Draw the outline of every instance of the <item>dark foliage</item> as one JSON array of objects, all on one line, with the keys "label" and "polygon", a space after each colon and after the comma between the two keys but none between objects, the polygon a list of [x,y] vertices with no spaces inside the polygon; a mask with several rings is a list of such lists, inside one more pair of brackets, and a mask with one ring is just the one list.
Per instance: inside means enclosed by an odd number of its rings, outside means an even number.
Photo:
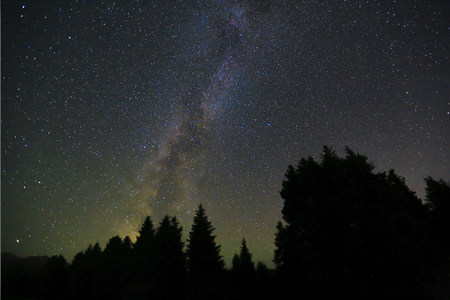
[{"label": "dark foliage", "polygon": [[151,290],[150,285],[154,282],[155,270],[155,256],[156,246],[155,238],[156,230],[150,216],[147,216],[142,224],[135,242],[132,246],[129,262],[127,281],[128,283],[126,291],[127,298],[123,299],[144,299],[146,294],[148,294]]},{"label": "dark foliage", "polygon": [[129,272],[131,248],[131,241],[126,238],[127,242],[126,244],[118,235],[109,240],[102,254],[101,262],[102,272],[100,280],[101,292],[102,298],[107,299],[123,299],[123,290],[129,283],[128,276]]},{"label": "dark foliage", "polygon": [[58,256],[52,256],[38,274],[39,286],[40,290],[39,293],[44,299],[60,299],[64,297],[68,286],[68,264],[64,257],[62,255]]},{"label": "dark foliage", "polygon": [[316,162],[313,158],[301,159],[297,167],[289,166],[282,184],[281,197],[285,200],[282,212],[285,224],[278,223],[275,243],[276,247],[274,260],[282,283],[286,290],[302,288],[309,297],[326,298],[332,295],[349,298],[385,297],[410,291],[420,282],[426,281],[430,276],[426,266],[432,262],[430,250],[434,245],[428,234],[427,209],[410,189],[406,186],[405,181],[392,170],[387,173],[374,173],[372,164],[368,163],[366,157],[355,153],[347,148],[345,158],[339,158],[331,148],[324,147],[320,162]]},{"label": "dark foliage", "polygon": [[450,230],[450,184],[440,179],[438,182],[431,177],[425,177],[426,187],[426,202],[431,212],[431,224],[434,236],[439,240],[439,244],[445,249],[442,250],[450,251],[450,234],[442,234]]},{"label": "dark foliage", "polygon": [[245,239],[242,239],[242,242],[239,255],[235,254],[233,258],[232,263],[231,273],[233,281],[233,285],[235,288],[236,299],[246,299],[250,297],[254,292],[255,283],[256,279],[256,271],[252,259],[252,255],[249,250],[246,243]]},{"label": "dark foliage", "polygon": [[69,269],[69,286],[68,297],[72,299],[81,299],[79,298],[90,299],[99,298],[102,294],[101,288],[102,270],[102,266],[101,261],[102,251],[98,242],[94,246],[90,245],[86,251],[77,253]]},{"label": "dark foliage", "polygon": [[189,234],[187,250],[188,263],[191,276],[199,278],[211,278],[224,271],[224,263],[222,258],[220,255],[220,245],[217,245],[215,241],[215,236],[211,233],[215,230],[205,213],[203,206],[199,204],[199,207],[194,218],[192,228]]},{"label": "dark foliage", "polygon": [[252,260],[252,255],[249,250],[246,243],[245,238],[241,240],[242,242],[240,250],[240,254],[235,254],[232,263],[232,270],[231,268],[232,273],[236,274],[236,276],[240,277],[245,280],[245,279],[249,279],[255,277],[255,269],[254,264]]},{"label": "dark foliage", "polygon": [[329,299],[341,298],[350,299],[432,299],[442,297],[439,293],[433,294],[433,282],[441,282],[450,267],[450,184],[444,181],[426,177],[426,198],[424,204],[407,186],[404,179],[391,170],[386,173],[376,173],[366,157],[347,149],[345,157],[340,157],[330,148],[324,147],[320,163],[311,158],[302,158],[296,167],[288,166],[280,194],[284,201],[282,212],[284,222],[277,222],[274,259],[276,270],[270,270],[260,261],[255,268],[246,240],[242,240],[240,252],[233,257],[231,270],[227,271],[213,233],[214,229],[201,204],[195,215],[185,251],[182,236],[182,228],[175,217],[165,216],[155,229],[150,216],[145,219],[134,244],[128,236],[122,240],[119,236],[111,237],[103,251],[98,243],[77,254],[69,266],[63,256],[20,258],[8,253],[2,254],[2,298],[59,299],[260,299],[278,298]]},{"label": "dark foliage", "polygon": [[215,229],[212,225],[205,213],[205,209],[200,204],[193,221],[192,228],[189,234],[186,252],[190,277],[192,284],[191,294],[194,299],[196,295],[203,298],[216,297],[221,293],[219,283],[224,275],[224,262],[220,254],[220,246],[215,243],[215,235],[212,234]]},{"label": "dark foliage", "polygon": [[167,215],[161,222],[155,236],[156,243],[155,248],[155,290],[156,296],[163,298],[176,299],[174,298],[183,297],[186,293],[186,277],[187,273],[185,256],[183,250],[184,244],[182,241],[182,229],[175,217],[171,218]]}]

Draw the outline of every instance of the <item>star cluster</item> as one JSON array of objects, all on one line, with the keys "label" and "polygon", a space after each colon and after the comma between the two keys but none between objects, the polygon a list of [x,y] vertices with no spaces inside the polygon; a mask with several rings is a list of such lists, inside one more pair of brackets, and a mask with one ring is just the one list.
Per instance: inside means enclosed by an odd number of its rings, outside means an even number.
[{"label": "star cluster", "polygon": [[346,146],[369,157],[380,172],[394,168],[420,197],[424,197],[424,175],[449,180],[449,78],[448,49],[449,41],[448,4],[422,1],[399,3],[392,1],[289,1],[273,0],[175,1],[136,1],[2,1],[2,250],[22,255],[63,254],[70,261],[75,253],[98,241],[104,246],[109,238],[116,235],[135,237],[145,216],[150,215],[158,222],[165,214],[178,216],[187,236],[196,209],[201,202],[216,229],[217,239],[228,264],[244,236],[255,259],[271,265],[276,221],[281,219],[282,200],[278,194],[286,167],[305,156],[318,156],[323,145],[331,145],[339,152]]}]

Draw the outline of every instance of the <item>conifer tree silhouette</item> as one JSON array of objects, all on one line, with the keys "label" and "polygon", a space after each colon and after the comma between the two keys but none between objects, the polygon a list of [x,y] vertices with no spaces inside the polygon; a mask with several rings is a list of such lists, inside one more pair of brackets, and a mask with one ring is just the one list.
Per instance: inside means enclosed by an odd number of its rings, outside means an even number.
[{"label": "conifer tree silhouette", "polygon": [[124,246],[122,239],[118,236],[113,236],[108,242],[103,252],[102,257],[102,297],[105,299],[120,299],[122,290],[125,285],[125,276],[126,260],[127,250]]},{"label": "conifer tree silhouette", "polygon": [[240,277],[244,278],[248,278],[253,277],[255,273],[255,269],[254,264],[252,260],[252,255],[249,250],[247,246],[245,238],[243,238],[240,250],[240,255],[236,254],[233,258],[232,267],[232,272],[239,274]]},{"label": "conifer tree silhouette", "polygon": [[186,283],[186,262],[184,252],[183,253],[184,242],[182,242],[182,232],[183,230],[176,218],[174,217],[165,216],[159,225],[159,226],[155,235],[155,262],[156,280],[155,295],[168,299],[174,299],[185,295]]},{"label": "conifer tree silhouette", "polygon": [[85,252],[82,251],[75,255],[74,259],[69,269],[69,297],[73,299],[93,299],[101,296],[100,286],[101,270],[101,261],[102,251],[98,242],[93,246],[89,245]]},{"label": "conifer tree silhouette", "polygon": [[154,247],[155,231],[153,223],[150,216],[147,216],[144,221],[140,230],[139,229],[139,234],[136,238],[136,241],[134,245],[134,251],[138,252],[139,255],[148,255],[148,252],[152,250]]},{"label": "conifer tree silhouette", "polygon": [[200,204],[193,221],[192,229],[189,234],[187,249],[188,266],[189,266],[190,275],[196,278],[208,278],[221,274],[224,270],[224,262],[220,254],[220,250],[221,246],[216,244],[215,237],[212,233],[215,229],[212,225],[205,213],[204,207]]},{"label": "conifer tree silhouette", "polygon": [[239,255],[235,254],[232,261],[232,265],[231,274],[232,274],[235,292],[235,298],[244,299],[249,297],[255,293],[255,282],[256,276],[254,264],[252,260],[252,255],[249,250],[247,246],[245,238],[243,238],[242,241]]},{"label": "conifer tree silhouette", "polygon": [[137,236],[136,241],[132,249],[131,268],[134,275],[134,281],[137,285],[144,286],[148,285],[154,275],[155,267],[155,252],[156,248],[155,239],[155,235],[156,231],[150,216],[147,216],[144,221],[139,231],[139,235]]},{"label": "conifer tree silhouette", "polygon": [[188,268],[191,281],[191,299],[213,299],[223,295],[220,278],[225,274],[224,262],[220,254],[220,245],[215,244],[215,236],[211,233],[215,230],[205,213],[204,207],[201,204],[195,214],[191,230],[189,234],[186,254],[187,256]]}]

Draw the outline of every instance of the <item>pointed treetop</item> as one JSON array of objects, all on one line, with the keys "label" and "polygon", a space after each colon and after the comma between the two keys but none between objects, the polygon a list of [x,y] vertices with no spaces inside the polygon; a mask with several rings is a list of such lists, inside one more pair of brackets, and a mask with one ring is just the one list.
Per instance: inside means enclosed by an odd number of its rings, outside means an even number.
[{"label": "pointed treetop", "polygon": [[149,235],[153,236],[155,232],[154,226],[150,216],[147,216],[143,223],[141,228],[139,231],[140,236],[145,235]]},{"label": "pointed treetop", "polygon": [[128,236],[126,236],[123,241],[123,244],[126,249],[131,249],[132,247],[132,242],[130,237]]},{"label": "pointed treetop", "polygon": [[139,236],[136,237],[136,241],[133,248],[139,252],[146,253],[151,250],[154,240],[156,231],[150,216],[147,216],[143,223],[141,228],[139,231]]},{"label": "pointed treetop", "polygon": [[252,255],[249,250],[247,246],[245,238],[243,238],[242,241],[241,249],[239,257],[241,264],[245,265],[249,265],[253,266],[252,257]]},{"label": "pointed treetop", "polygon": [[220,245],[217,245],[215,241],[215,236],[211,234],[215,230],[205,213],[205,210],[201,204],[195,214],[191,230],[188,239],[187,251],[186,251],[189,263],[190,270],[194,277],[199,276],[209,276],[220,273],[224,270],[224,263],[220,253]]}]

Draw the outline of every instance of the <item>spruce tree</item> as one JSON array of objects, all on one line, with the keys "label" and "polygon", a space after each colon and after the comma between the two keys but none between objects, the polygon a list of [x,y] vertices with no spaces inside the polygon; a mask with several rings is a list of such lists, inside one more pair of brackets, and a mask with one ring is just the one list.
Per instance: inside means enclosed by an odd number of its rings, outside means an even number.
[{"label": "spruce tree", "polygon": [[192,277],[196,279],[205,278],[210,278],[220,274],[224,271],[224,262],[220,254],[220,250],[221,246],[216,244],[215,239],[216,236],[212,234],[215,229],[212,225],[205,213],[204,207],[200,204],[193,221],[192,229],[189,234],[187,249],[187,254],[189,270]]},{"label": "spruce tree", "polygon": [[91,299],[100,298],[101,294],[100,281],[101,275],[101,263],[102,251],[98,242],[93,246],[90,244],[86,250],[76,254],[72,263],[69,269],[69,290],[70,298],[81,299]]},{"label": "spruce tree", "polygon": [[131,265],[131,272],[134,273],[135,278],[134,279],[135,283],[142,285],[147,285],[148,282],[152,280],[151,277],[154,276],[155,262],[154,258],[155,256],[155,231],[153,223],[150,217],[148,215],[142,225],[132,251]]},{"label": "spruce tree", "polygon": [[118,236],[113,236],[108,242],[103,252],[102,259],[102,269],[101,286],[102,298],[107,299],[120,299],[120,294],[124,285],[125,260],[126,256],[125,250],[122,239]]},{"label": "spruce tree", "polygon": [[252,255],[249,250],[247,246],[245,238],[243,238],[240,250],[240,254],[239,255],[235,254],[235,256],[233,259],[233,263],[232,268],[235,272],[240,274],[244,277],[253,276],[255,272],[255,269],[254,264],[252,260]]},{"label": "spruce tree", "polygon": [[183,250],[184,244],[182,241],[182,228],[175,217],[165,216],[159,226],[155,235],[155,271],[156,275],[155,282],[156,286],[154,291],[158,296],[170,299],[181,298],[185,296],[186,278],[186,263]]},{"label": "spruce tree", "polygon": [[242,239],[242,242],[240,250],[240,254],[235,254],[233,258],[231,272],[233,280],[234,288],[235,293],[234,298],[239,299],[247,299],[254,293],[255,281],[255,269],[254,264],[252,260],[252,255],[249,250],[246,243],[245,239]]},{"label": "spruce tree", "polygon": [[150,251],[154,246],[154,241],[155,231],[153,223],[150,217],[151,216],[147,216],[143,223],[141,228],[139,231],[139,236],[137,236],[136,241],[134,246],[134,250],[140,255],[144,255]]},{"label": "spruce tree", "polygon": [[126,236],[123,241],[123,245],[125,250],[124,250],[127,254],[128,255],[132,248],[132,242],[129,236]]}]

